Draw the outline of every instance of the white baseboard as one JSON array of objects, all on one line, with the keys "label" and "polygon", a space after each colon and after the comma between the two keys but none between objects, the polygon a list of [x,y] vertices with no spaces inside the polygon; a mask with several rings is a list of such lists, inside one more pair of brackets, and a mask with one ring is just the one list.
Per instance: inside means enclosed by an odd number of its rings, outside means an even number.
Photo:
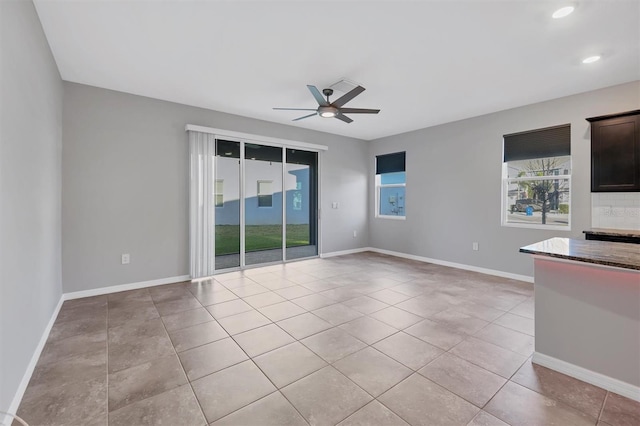
[{"label": "white baseboard", "polygon": [[376,248],[368,248],[362,251],[370,251],[383,254],[429,263],[460,269],[467,270],[500,277],[534,283],[534,277],[530,276],[515,274],[502,271],[463,264],[425,257],[398,252]]},{"label": "white baseboard", "polygon": [[[33,354],[21,381],[14,395],[14,397],[8,409],[8,413],[15,414],[18,409],[31,378],[40,356],[48,338],[62,305],[64,301],[64,294],[62,294],[51,316],[49,321],[42,334],[39,342]],[[13,420],[10,416],[4,416],[4,418],[0,424],[5,425],[3,424],[11,425]]]},{"label": "white baseboard", "polygon": [[640,387],[619,380],[558,359],[538,352],[534,352],[532,362],[575,378],[639,402],[640,402]]},{"label": "white baseboard", "polygon": [[328,258],[332,257],[352,254],[364,252],[368,251],[372,251],[374,250],[370,247],[361,247],[363,248],[359,248],[339,251],[325,253],[321,253],[320,256],[322,258]]},{"label": "white baseboard", "polygon": [[180,276],[158,279],[140,282],[98,288],[89,290],[79,291],[63,294],[64,300],[70,300],[87,297],[102,295],[124,291],[140,289],[155,286],[175,283],[192,279],[189,274]]}]

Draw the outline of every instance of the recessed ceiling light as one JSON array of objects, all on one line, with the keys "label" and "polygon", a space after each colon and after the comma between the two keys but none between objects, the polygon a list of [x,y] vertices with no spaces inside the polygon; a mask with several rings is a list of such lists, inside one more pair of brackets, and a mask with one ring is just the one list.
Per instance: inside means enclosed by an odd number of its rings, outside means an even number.
[{"label": "recessed ceiling light", "polygon": [[575,9],[573,6],[567,6],[561,8],[557,10],[552,14],[552,18],[557,19],[565,17],[572,13]]},{"label": "recessed ceiling light", "polygon": [[593,55],[595,56],[586,57],[588,58],[583,59],[582,63],[587,64],[593,63],[601,59],[602,58],[598,55]]}]

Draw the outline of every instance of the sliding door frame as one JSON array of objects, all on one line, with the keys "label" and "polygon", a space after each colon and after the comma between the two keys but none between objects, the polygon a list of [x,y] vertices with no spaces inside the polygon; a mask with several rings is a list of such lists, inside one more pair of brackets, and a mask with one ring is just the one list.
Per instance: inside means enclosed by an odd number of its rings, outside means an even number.
[{"label": "sliding door frame", "polygon": [[[246,180],[245,173],[245,143],[243,140],[239,140],[240,146],[240,161],[239,192],[240,199],[239,200],[240,226],[240,269],[244,269],[246,266],[245,252],[246,254],[246,243],[245,239],[246,235],[245,222],[245,184]],[[218,270],[214,268],[214,274]],[[216,140],[219,138],[216,135]]]},{"label": "sliding door frame", "polygon": [[[321,253],[322,236],[321,205],[321,188],[322,152],[328,150],[327,146],[244,133],[188,124],[184,130],[189,131],[214,134],[216,146],[219,139],[240,143],[239,207],[240,217],[240,266],[221,270],[214,269],[214,274],[235,271],[268,265],[288,262],[286,254],[286,173],[287,148],[298,149],[317,153],[316,189],[316,212],[315,216],[317,224],[316,231],[316,238],[317,252],[316,256],[295,259],[291,261],[319,257]],[[282,260],[263,264],[246,265],[245,258],[246,253],[245,230],[245,216],[246,212],[245,199],[245,186],[246,180],[245,171],[245,144],[255,144],[281,148],[282,154]],[[212,221],[215,228],[215,208]],[[214,161],[214,176],[217,161]],[[215,255],[215,237],[214,239],[214,257]]]},{"label": "sliding door frame", "polygon": [[286,180],[287,170],[286,155],[287,147],[283,146],[281,151],[282,157],[282,198],[282,249],[282,261],[287,262],[286,237],[287,226],[286,203],[287,199]]}]

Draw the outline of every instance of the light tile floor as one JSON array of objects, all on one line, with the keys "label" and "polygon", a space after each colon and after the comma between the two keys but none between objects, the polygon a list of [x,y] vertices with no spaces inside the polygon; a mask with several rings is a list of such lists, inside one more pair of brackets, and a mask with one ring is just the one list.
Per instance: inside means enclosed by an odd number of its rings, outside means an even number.
[{"label": "light tile floor", "polygon": [[533,286],[527,283],[370,253],[318,259],[223,274],[204,282],[187,282],[64,302],[18,412],[31,425],[307,425],[640,425],[640,404],[531,363],[533,348]]}]

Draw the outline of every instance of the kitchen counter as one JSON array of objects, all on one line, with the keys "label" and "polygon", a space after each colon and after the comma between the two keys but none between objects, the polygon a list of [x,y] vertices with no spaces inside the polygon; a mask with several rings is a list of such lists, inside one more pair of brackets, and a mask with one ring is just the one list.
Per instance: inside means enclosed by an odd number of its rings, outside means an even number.
[{"label": "kitchen counter", "polygon": [[636,244],[563,238],[552,238],[547,240],[521,248],[520,252],[533,254],[535,303],[535,350],[533,362],[630,398],[640,401],[640,297],[640,246]]},{"label": "kitchen counter", "polygon": [[615,242],[586,240],[582,240],[556,237],[520,248],[520,252],[569,260],[607,266],[636,270],[640,270],[640,249],[637,244]]}]

